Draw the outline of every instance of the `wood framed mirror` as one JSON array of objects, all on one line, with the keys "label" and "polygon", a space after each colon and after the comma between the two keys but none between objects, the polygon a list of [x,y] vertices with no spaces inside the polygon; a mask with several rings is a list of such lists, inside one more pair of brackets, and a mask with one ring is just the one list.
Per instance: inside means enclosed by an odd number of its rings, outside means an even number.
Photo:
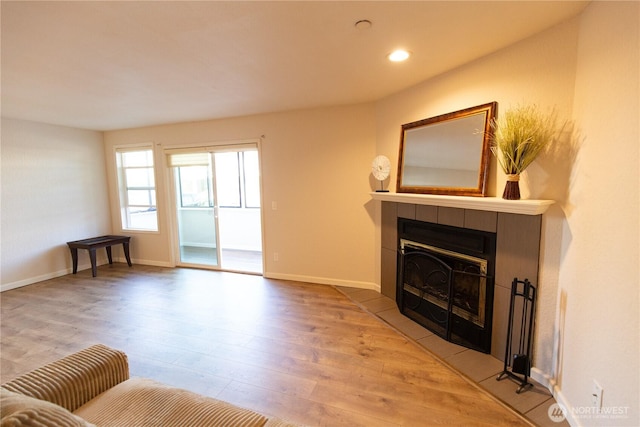
[{"label": "wood framed mirror", "polygon": [[473,196],[485,196],[491,152],[490,147],[491,123],[495,118],[497,110],[497,102],[493,102],[402,125],[401,132],[397,186],[397,193],[416,193]]}]

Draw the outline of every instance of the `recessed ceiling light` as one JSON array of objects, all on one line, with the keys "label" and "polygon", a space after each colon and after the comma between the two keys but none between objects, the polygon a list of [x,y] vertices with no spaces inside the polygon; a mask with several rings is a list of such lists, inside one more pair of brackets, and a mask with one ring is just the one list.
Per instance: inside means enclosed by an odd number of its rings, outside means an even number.
[{"label": "recessed ceiling light", "polygon": [[394,51],[387,56],[390,61],[395,62],[400,62],[404,61],[410,57],[410,52],[405,50],[400,49]]}]

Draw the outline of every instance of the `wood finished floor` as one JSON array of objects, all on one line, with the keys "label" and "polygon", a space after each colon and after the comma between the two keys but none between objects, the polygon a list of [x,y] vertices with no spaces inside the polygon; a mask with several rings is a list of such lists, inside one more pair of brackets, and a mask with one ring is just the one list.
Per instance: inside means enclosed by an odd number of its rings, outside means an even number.
[{"label": "wood finished floor", "polygon": [[417,344],[405,338],[379,319],[360,308],[334,287],[266,279],[258,276],[189,269],[173,269],[115,263],[99,267],[98,277],[92,278],[89,270],[1,293],[0,383],[95,343],[103,343],[128,353],[131,375],[147,377],[302,424],[313,426],[427,426],[442,424],[466,426],[522,426],[531,424],[488,394],[439,361]]}]

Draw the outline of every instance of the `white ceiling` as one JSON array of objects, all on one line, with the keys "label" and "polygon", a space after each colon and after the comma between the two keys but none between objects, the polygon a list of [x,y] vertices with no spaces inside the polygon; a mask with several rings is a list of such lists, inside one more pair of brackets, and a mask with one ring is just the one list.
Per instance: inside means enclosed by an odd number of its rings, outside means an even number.
[{"label": "white ceiling", "polygon": [[[350,104],[377,100],[502,48],[577,15],[587,4],[583,1],[497,1],[410,1],[308,1],[34,2],[1,1],[1,104],[3,116],[88,129],[107,130],[333,105]],[[399,46],[414,52],[409,61],[399,64],[387,61],[385,55]],[[356,30],[355,21],[368,18],[373,24],[369,30]]]}]

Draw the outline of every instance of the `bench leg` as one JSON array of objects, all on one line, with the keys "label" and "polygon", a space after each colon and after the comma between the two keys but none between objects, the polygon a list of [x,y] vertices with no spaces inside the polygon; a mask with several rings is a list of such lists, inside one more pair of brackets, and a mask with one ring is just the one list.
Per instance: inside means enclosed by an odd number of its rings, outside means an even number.
[{"label": "bench leg", "polygon": [[133,266],[130,258],[129,243],[129,242],[123,242],[123,248],[126,259],[129,267]]},{"label": "bench leg", "polygon": [[112,255],[111,246],[106,246],[106,250],[108,258],[109,264],[113,264],[112,257]]},{"label": "bench leg", "polygon": [[97,276],[96,254],[96,249],[89,249],[89,254],[91,263],[92,271],[92,276],[95,277]]},{"label": "bench leg", "polygon": [[76,248],[70,248],[71,256],[72,258],[73,274],[75,274],[77,273],[78,263],[78,249]]}]

